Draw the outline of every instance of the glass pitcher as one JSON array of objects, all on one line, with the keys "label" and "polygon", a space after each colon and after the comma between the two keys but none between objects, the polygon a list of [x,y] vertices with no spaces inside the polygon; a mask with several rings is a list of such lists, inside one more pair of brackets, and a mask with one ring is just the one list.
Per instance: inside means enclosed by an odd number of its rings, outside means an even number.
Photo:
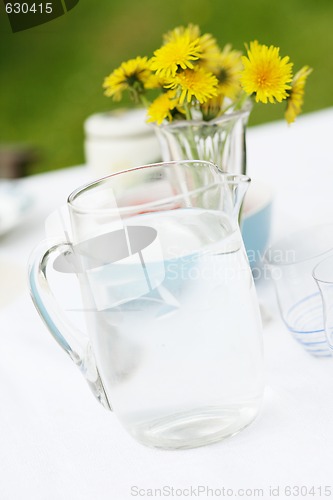
[{"label": "glass pitcher", "polygon": [[[117,173],[76,190],[69,196],[67,206],[71,222],[64,227],[62,242],[41,244],[30,259],[29,276],[32,297],[36,307],[54,337],[81,370],[99,401],[107,408],[112,409],[129,433],[140,442],[150,446],[173,449],[195,447],[218,441],[241,430],[255,418],[259,409],[263,391],[263,367],[261,322],[254,284],[238,225],[239,210],[250,180],[247,176],[222,173],[214,164],[202,161],[181,161],[144,166]],[[87,334],[70,325],[66,313],[55,300],[50,284],[55,275],[61,280],[61,296],[68,290],[67,280],[74,277],[79,287]]]}]

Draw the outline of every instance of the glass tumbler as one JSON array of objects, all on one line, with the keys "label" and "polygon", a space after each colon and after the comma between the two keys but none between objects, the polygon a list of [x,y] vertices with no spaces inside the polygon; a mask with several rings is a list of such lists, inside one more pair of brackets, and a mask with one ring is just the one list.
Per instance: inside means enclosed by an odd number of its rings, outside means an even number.
[{"label": "glass tumbler", "polygon": [[316,281],[320,291],[323,304],[324,327],[328,343],[331,349],[333,350],[333,254],[326,258],[317,264],[313,271],[313,276]]},{"label": "glass tumbler", "polygon": [[312,276],[313,268],[326,256],[332,252],[333,244],[333,225],[326,224],[307,228],[299,231],[279,241],[268,249],[265,255],[265,261],[269,268],[274,282],[278,304],[283,321],[296,340],[310,353],[315,356],[327,356],[331,354],[324,331],[322,303],[320,293]]}]

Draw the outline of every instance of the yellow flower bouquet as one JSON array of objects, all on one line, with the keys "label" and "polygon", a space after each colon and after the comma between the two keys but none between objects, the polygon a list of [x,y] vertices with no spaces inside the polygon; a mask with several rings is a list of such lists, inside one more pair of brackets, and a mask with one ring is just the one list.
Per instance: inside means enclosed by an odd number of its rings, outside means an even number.
[{"label": "yellow flower bouquet", "polygon": [[[117,101],[121,100],[123,92],[128,90],[134,101],[148,107],[148,122],[153,122],[159,125],[165,121],[202,119],[207,122],[231,110],[239,110],[250,95],[256,102],[271,103],[286,101],[285,117],[288,123],[293,122],[302,109],[305,83],[311,70],[307,65],[293,75],[293,66],[288,56],[281,57],[278,47],[262,45],[255,40],[246,45],[247,55],[242,55],[241,51],[233,50],[229,43],[221,50],[212,34],[201,34],[198,26],[190,24],[186,27],[178,27],[164,35],[164,44],[150,57],[137,57],[123,63],[104,79],[105,94]],[[148,99],[148,92],[157,89],[161,92],[153,101]]]},{"label": "yellow flower bouquet", "polygon": [[246,173],[245,130],[253,102],[272,103],[286,103],[285,118],[291,124],[302,110],[306,80],[312,70],[306,65],[293,75],[293,66],[288,56],[281,57],[279,47],[264,45],[255,40],[246,45],[246,56],[228,44],[221,49],[211,34],[201,34],[198,26],[190,24],[186,27],[177,27],[163,36],[163,45],[155,51],[152,57],[137,57],[124,62],[108,76],[104,79],[105,94],[117,101],[121,100],[124,92],[128,91],[133,101],[147,107],[147,122],[155,124],[155,130],[160,141],[163,160],[197,159],[213,161],[221,170],[237,173]]}]

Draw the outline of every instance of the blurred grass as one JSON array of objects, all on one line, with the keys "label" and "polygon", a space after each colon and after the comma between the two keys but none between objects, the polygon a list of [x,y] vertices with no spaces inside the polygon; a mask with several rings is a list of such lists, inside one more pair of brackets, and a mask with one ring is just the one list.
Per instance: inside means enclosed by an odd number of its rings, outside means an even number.
[{"label": "blurred grass", "polygon": [[[149,55],[160,45],[162,33],[176,26],[191,22],[199,24],[203,32],[211,32],[222,46],[229,41],[236,49],[243,49],[244,43],[256,38],[262,43],[280,45],[282,55],[289,55],[296,70],[306,63],[315,69],[308,81],[304,113],[333,105],[333,3],[329,0],[292,0],[283,2],[274,0],[257,0],[253,3],[246,0],[169,0],[165,2],[153,0],[100,0],[96,2],[81,0],[77,6],[66,15],[47,24],[25,31],[12,34],[6,17],[2,8],[0,17],[0,143],[26,143],[37,147],[41,154],[41,161],[30,169],[32,173],[83,163],[83,122],[89,114],[114,108],[115,104],[103,95],[102,79],[124,60],[139,55]],[[256,105],[252,113],[250,125],[283,118],[284,105]]]}]

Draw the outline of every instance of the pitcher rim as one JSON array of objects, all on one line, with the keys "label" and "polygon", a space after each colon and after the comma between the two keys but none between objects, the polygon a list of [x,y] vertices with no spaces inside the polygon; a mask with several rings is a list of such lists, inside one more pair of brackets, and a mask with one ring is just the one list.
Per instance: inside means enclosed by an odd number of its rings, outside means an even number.
[{"label": "pitcher rim", "polygon": [[[162,206],[172,201],[176,201],[192,195],[202,193],[215,186],[224,184],[235,185],[242,183],[251,183],[251,178],[245,174],[235,174],[228,172],[224,172],[219,169],[217,165],[209,161],[203,160],[177,160],[175,161],[159,162],[135,167],[116,172],[104,177],[95,180],[78,187],[70,193],[67,199],[68,204],[76,213],[91,213],[114,212],[115,210],[119,213],[128,212],[134,212],[138,209],[149,209],[147,208]],[[173,165],[180,165],[201,164],[208,165],[214,168],[221,177],[221,179],[213,183],[193,189],[183,193],[143,203],[112,208],[91,208],[87,209],[77,206],[74,202],[77,197],[82,193],[97,186],[107,182],[111,179],[119,175],[145,169]]]}]

